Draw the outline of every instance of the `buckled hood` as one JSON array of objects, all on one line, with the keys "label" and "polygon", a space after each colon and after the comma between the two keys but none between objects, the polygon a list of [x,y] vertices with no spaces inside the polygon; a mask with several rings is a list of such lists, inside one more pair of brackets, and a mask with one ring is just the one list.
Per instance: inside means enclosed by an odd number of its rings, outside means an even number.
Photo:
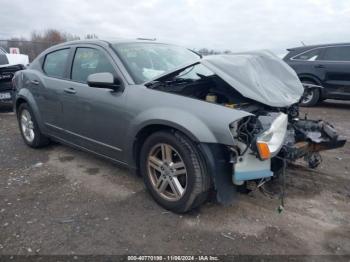
[{"label": "buckled hood", "polygon": [[243,96],[270,106],[277,107],[286,107],[298,102],[303,94],[304,89],[295,71],[281,59],[269,51],[258,51],[254,52],[238,53],[227,55],[218,55],[206,56],[200,62],[211,70],[231,86]]}]

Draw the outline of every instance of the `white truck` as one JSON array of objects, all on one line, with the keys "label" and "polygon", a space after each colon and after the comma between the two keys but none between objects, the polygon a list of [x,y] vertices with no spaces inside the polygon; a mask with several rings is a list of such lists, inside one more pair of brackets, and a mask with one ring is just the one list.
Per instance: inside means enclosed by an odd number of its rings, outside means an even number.
[{"label": "white truck", "polygon": [[6,50],[0,47],[0,102],[12,102],[12,78],[15,72],[22,70],[29,64],[29,56],[22,54],[10,54],[6,52]]}]

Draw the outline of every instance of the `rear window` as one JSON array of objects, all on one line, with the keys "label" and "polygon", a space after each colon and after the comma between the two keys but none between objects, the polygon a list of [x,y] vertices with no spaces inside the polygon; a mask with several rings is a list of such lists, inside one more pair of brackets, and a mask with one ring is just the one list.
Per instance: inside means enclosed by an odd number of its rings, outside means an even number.
[{"label": "rear window", "polygon": [[67,64],[67,60],[69,55],[70,49],[63,49],[61,50],[55,51],[48,54],[46,56],[43,67],[44,72],[49,76],[52,77],[64,78],[65,76],[65,72]]},{"label": "rear window", "polygon": [[330,47],[326,49],[323,60],[332,61],[350,61],[350,46],[342,46],[340,47]]},{"label": "rear window", "polygon": [[318,60],[319,60],[322,50],[323,49],[312,49],[314,50],[307,51],[298,55],[293,57],[293,60],[313,61]]}]

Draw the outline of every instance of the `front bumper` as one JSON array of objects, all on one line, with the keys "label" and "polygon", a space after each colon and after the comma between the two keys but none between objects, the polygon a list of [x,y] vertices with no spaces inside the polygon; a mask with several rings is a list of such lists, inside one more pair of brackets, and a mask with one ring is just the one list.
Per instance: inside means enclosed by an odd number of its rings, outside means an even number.
[{"label": "front bumper", "polygon": [[340,137],[332,125],[324,121],[306,120],[293,119],[289,121],[285,139],[277,155],[271,159],[265,160],[261,160],[257,152],[254,147],[250,147],[244,154],[237,157],[235,159],[233,167],[233,175],[232,179],[234,184],[238,185],[242,185],[244,181],[261,179],[271,177],[279,170],[273,167],[272,163],[281,162],[283,158],[289,162],[302,158],[309,162],[309,167],[316,168],[321,162],[314,159],[320,159],[318,155],[320,151],[329,150],[342,147],[346,144],[346,139]]},{"label": "front bumper", "polygon": [[294,161],[298,159],[314,153],[318,153],[321,151],[336,149],[344,146],[347,140],[341,137],[340,137],[332,125],[324,121],[320,120],[317,121],[313,120],[296,120],[291,123],[290,129],[293,130],[289,134],[288,140],[283,147],[280,156],[289,160],[290,161]]},{"label": "front bumper", "polygon": [[0,81],[0,102],[12,102],[13,98],[13,94],[12,83],[10,82],[6,82]]}]

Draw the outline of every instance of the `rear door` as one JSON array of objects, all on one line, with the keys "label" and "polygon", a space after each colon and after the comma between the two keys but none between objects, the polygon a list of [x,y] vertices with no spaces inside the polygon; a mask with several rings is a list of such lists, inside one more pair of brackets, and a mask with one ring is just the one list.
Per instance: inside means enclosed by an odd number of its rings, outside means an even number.
[{"label": "rear door", "polygon": [[62,101],[62,97],[64,93],[64,89],[69,83],[67,71],[71,48],[67,47],[62,49],[56,50],[47,54],[42,65],[42,72],[34,70],[30,71],[33,74],[28,74],[29,80],[31,86],[32,92],[36,99],[39,106],[39,109],[45,125],[50,130],[50,134],[62,137],[61,136],[62,134],[61,130],[64,124],[64,119]]},{"label": "rear door", "polygon": [[324,70],[325,77],[324,81],[324,85],[327,89],[329,96],[341,98],[342,95],[350,96],[350,46],[335,46],[326,48],[323,56],[322,57],[322,70]]},{"label": "rear door", "polygon": [[118,70],[108,53],[104,48],[93,45],[84,45],[75,48],[74,55],[70,71],[70,86],[64,90],[63,101],[63,109],[65,117],[64,128],[70,141],[84,148],[117,160],[122,161],[122,146],[124,139],[124,131],[127,114],[124,110],[125,96],[123,91],[115,91],[108,89],[95,88],[87,85],[87,77],[91,74],[105,72],[111,73],[116,77],[120,78]]},{"label": "rear door", "polygon": [[309,76],[313,76],[318,78],[318,79],[322,81],[324,77],[324,72],[322,64],[322,61],[320,61],[321,57],[323,56],[324,48],[315,48],[310,50],[304,51],[293,57],[288,61],[288,63],[296,72],[300,78]]}]

